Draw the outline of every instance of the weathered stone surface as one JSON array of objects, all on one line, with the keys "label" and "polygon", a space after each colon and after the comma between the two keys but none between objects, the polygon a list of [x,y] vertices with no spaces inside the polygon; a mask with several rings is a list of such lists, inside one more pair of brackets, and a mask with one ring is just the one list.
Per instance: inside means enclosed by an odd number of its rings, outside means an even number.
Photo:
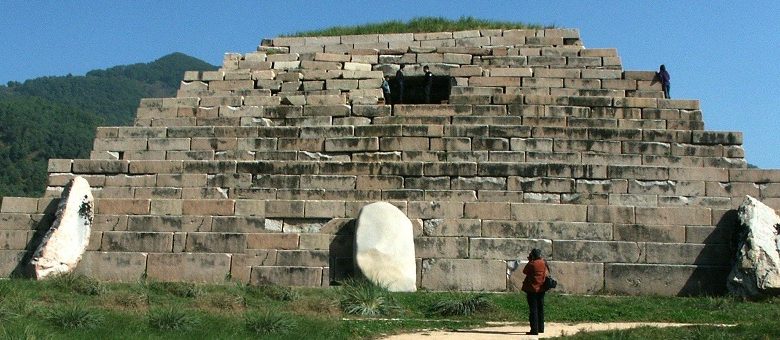
[{"label": "weathered stone surface", "polygon": [[211,254],[205,253],[201,254],[187,253],[166,254],[162,253],[149,253],[147,261],[147,278],[152,280],[163,281],[203,282],[216,283],[223,282],[230,271],[231,257],[229,254]]},{"label": "weathered stone surface", "polygon": [[75,177],[65,188],[59,203],[55,221],[45,235],[41,244],[35,252],[31,261],[34,272],[34,276],[38,279],[43,279],[51,275],[66,273],[73,271],[80,260],[89,243],[90,232],[94,214],[94,203],[90,187],[86,180],[81,177]]},{"label": "weathered stone surface", "polygon": [[286,267],[264,266],[258,266],[251,269],[250,283],[254,285],[273,285],[294,286],[317,287],[323,285],[323,269],[320,267]]},{"label": "weathered stone surface", "polygon": [[422,264],[422,272],[421,287],[426,289],[435,290],[488,291],[502,291],[506,290],[506,262],[499,260],[450,259],[425,259]]},{"label": "weathered stone surface", "polygon": [[739,296],[756,297],[764,295],[780,295],[780,236],[778,236],[778,227],[780,223],[780,218],[775,211],[751,196],[747,196],[739,208],[738,214],[741,225],[741,229],[739,233],[739,242],[736,260],[728,277],[727,286],[730,292]]},{"label": "weathered stone surface", "polygon": [[357,229],[355,235],[355,261],[358,269],[371,281],[385,286],[392,291],[416,291],[416,281],[415,253],[412,224],[405,214],[392,204],[385,202],[378,202],[364,206],[360,211],[357,221]]},{"label": "weathered stone surface", "polygon": [[147,254],[138,252],[90,252],[85,253],[79,265],[76,269],[76,272],[103,281],[128,282],[133,282],[142,278],[146,268],[146,264]]},{"label": "weathered stone surface", "polygon": [[726,279],[728,275],[728,267],[683,265],[667,265],[607,263],[604,268],[605,290],[612,293],[634,295],[645,295],[649,294],[664,295],[678,295],[682,296],[693,295],[720,295],[726,291]]}]

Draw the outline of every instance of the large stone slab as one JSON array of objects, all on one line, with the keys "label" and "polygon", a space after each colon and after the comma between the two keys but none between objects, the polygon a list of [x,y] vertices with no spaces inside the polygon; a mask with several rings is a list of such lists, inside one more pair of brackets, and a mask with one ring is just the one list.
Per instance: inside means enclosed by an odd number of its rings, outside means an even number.
[{"label": "large stone slab", "polygon": [[422,261],[422,270],[421,287],[426,289],[443,291],[448,290],[475,291],[502,291],[506,290],[506,262],[501,260],[473,259],[428,259]]},{"label": "large stone slab", "polygon": [[764,295],[780,295],[780,236],[778,236],[778,229],[780,225],[780,218],[775,211],[751,196],[747,196],[738,210],[738,214],[741,225],[741,229],[739,233],[739,242],[736,260],[728,277],[727,286],[730,292],[739,296],[756,297]]},{"label": "large stone slab", "polygon": [[416,278],[415,253],[412,223],[406,215],[392,204],[385,202],[377,202],[365,206],[360,210],[355,237],[355,259],[357,268],[372,282],[385,286],[392,291],[416,291]]},{"label": "large stone slab", "polygon": [[79,176],[72,179],[65,188],[61,197],[54,222],[43,238],[42,242],[35,252],[31,261],[34,277],[38,279],[43,279],[49,276],[73,271],[87,248],[94,214],[94,200],[87,180]]}]

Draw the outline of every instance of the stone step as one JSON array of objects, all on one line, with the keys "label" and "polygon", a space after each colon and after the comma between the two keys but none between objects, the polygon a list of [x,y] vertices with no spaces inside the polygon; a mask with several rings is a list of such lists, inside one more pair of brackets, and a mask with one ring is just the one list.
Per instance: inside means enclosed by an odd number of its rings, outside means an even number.
[{"label": "stone step", "polygon": [[[231,128],[208,127],[152,128],[135,127],[131,128],[100,129],[93,143],[93,155],[105,154],[104,158],[123,158],[125,153],[134,154],[147,151],[151,154],[170,151],[224,151],[228,150],[338,152],[445,150],[452,147],[454,151],[485,150],[508,151],[516,141],[520,151],[528,139],[538,139],[560,149],[575,144],[613,143],[615,147],[614,153],[618,151],[616,140],[629,142],[620,145],[620,151],[630,153],[670,154],[675,156],[724,157],[738,158],[743,156],[741,132],[667,130],[606,127],[578,127],[505,125],[497,126],[485,125],[484,120],[478,125],[447,125],[395,124],[379,126],[358,126]],[[526,120],[530,118],[505,116],[501,119]]]}]

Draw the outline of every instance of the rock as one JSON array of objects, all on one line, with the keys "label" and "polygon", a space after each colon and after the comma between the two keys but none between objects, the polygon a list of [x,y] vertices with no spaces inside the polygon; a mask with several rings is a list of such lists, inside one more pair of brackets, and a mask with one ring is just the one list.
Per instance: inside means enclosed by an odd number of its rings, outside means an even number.
[{"label": "rock", "polygon": [[358,270],[371,281],[392,291],[416,292],[416,275],[415,252],[412,223],[405,214],[392,204],[385,202],[376,202],[363,207],[358,215],[355,237],[355,259]]},{"label": "rock", "polygon": [[780,225],[780,218],[775,211],[751,196],[747,196],[738,210],[738,215],[741,225],[738,248],[734,265],[728,277],[727,286],[729,291],[733,294],[748,297],[758,297],[768,295],[780,295],[780,237],[778,237],[778,229]]},{"label": "rock", "polygon": [[94,215],[94,200],[87,180],[79,176],[71,180],[65,188],[61,197],[52,227],[47,231],[40,245],[35,252],[31,261],[35,279],[43,279],[49,276],[59,274],[71,272],[79,262],[89,243],[90,231]]}]

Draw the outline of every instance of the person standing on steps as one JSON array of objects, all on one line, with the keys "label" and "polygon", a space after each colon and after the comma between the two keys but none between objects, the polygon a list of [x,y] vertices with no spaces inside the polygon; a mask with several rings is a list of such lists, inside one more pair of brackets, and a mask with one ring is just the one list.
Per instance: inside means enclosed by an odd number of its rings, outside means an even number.
[{"label": "person standing on steps", "polygon": [[670,99],[670,76],[666,69],[665,65],[661,64],[660,67],[659,72],[657,72],[657,76],[659,80],[660,79],[662,86],[664,94],[664,98],[669,99]]},{"label": "person standing on steps", "polygon": [[390,86],[389,83],[390,76],[386,75],[385,76],[382,82],[381,86],[383,93],[386,105],[392,105],[391,92]]},{"label": "person standing on steps", "polygon": [[523,282],[522,289],[526,294],[529,311],[530,332],[525,333],[531,335],[537,335],[544,332],[544,297],[545,291],[544,286],[544,282],[547,275],[547,266],[545,261],[542,257],[541,249],[533,248],[528,256],[528,262],[524,268],[522,273],[526,275]]},{"label": "person standing on steps", "polygon": [[425,101],[426,105],[431,103],[430,97],[431,99],[431,93],[433,82],[433,76],[429,69],[427,65],[423,67],[423,68],[425,80],[425,85],[424,89],[425,97]]},{"label": "person standing on steps", "polygon": [[399,69],[396,73],[396,80],[398,87],[398,99],[397,103],[402,104],[403,102],[404,88],[405,84],[404,73],[405,64],[400,64],[400,68]]}]

